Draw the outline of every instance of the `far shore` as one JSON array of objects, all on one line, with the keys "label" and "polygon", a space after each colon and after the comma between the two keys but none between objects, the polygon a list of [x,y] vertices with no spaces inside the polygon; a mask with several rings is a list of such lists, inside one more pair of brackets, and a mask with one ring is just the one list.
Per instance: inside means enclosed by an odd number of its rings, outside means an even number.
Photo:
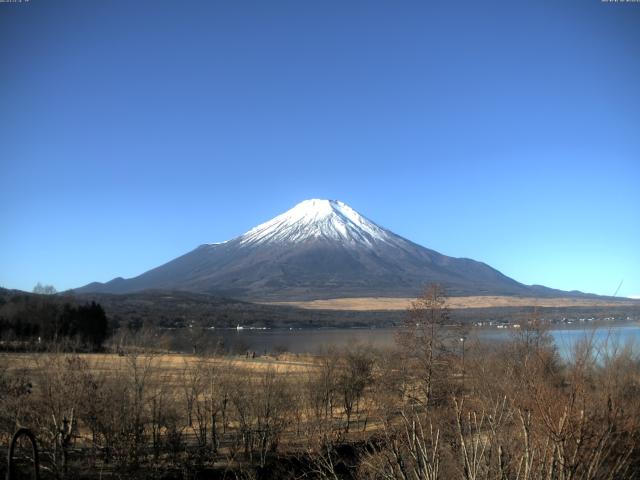
[{"label": "far shore", "polygon": [[[484,308],[515,307],[604,307],[640,306],[640,301],[631,299],[608,299],[574,298],[565,297],[559,298],[519,297],[503,296],[466,296],[462,297],[447,297],[446,306],[451,309]],[[318,300],[270,302],[260,302],[264,304],[292,306],[313,310],[373,311],[389,311],[406,310],[415,299],[411,298],[361,297]]]}]

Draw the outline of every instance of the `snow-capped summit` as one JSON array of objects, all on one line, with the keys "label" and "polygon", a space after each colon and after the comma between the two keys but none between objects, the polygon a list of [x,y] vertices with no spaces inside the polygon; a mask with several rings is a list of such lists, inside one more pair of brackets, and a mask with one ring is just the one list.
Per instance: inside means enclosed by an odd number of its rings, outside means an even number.
[{"label": "snow-capped summit", "polygon": [[375,243],[388,242],[394,237],[391,233],[361,215],[345,203],[336,200],[310,199],[302,202],[280,215],[250,230],[240,237],[240,244],[245,245],[256,245],[275,242],[282,243],[295,243],[310,240],[316,240],[341,241],[351,245],[360,244],[370,247]]}]

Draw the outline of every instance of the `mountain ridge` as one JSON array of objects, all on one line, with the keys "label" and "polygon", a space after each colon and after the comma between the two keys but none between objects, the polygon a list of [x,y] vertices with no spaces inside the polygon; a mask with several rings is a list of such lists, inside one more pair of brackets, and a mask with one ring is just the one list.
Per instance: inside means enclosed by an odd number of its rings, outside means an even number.
[{"label": "mountain ridge", "polygon": [[485,263],[466,258],[449,257],[410,241],[378,225],[344,203],[336,200],[311,199],[301,202],[285,212],[228,241],[201,245],[193,250],[162,265],[129,279],[118,277],[106,283],[93,282],[76,290],[80,292],[127,293],[152,289],[172,289],[221,295],[254,301],[295,300],[358,297],[415,297],[425,283],[436,282],[442,284],[449,295],[502,295],[543,296],[590,295],[552,289],[542,286],[528,286],[508,277]]}]

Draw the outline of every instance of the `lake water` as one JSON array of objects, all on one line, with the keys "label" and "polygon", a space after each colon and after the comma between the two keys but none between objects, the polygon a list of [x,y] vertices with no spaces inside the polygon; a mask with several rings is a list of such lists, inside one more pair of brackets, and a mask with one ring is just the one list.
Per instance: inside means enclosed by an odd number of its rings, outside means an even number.
[{"label": "lake water", "polygon": [[640,350],[640,325],[636,324],[605,328],[574,329],[554,330],[550,332],[553,337],[557,348],[560,354],[563,358],[570,358],[577,343],[587,340],[593,343],[597,349],[603,350],[611,352],[629,345],[633,345],[636,355]]},{"label": "lake water", "polygon": [[[394,346],[396,328],[358,329],[301,329],[287,330],[283,329],[261,330],[216,330],[211,334],[222,339],[226,348],[236,352],[253,351],[259,354],[280,351],[286,351],[294,353],[316,353],[331,346],[339,349],[358,345],[385,348]],[[550,331],[560,354],[566,358],[570,357],[574,347],[577,343],[586,339],[592,339],[597,345],[609,348],[622,345],[633,341],[640,348],[640,324],[619,324],[614,326],[556,329]],[[470,339],[475,338],[481,341],[506,341],[512,338],[514,330],[490,328],[477,328],[470,331]]]}]

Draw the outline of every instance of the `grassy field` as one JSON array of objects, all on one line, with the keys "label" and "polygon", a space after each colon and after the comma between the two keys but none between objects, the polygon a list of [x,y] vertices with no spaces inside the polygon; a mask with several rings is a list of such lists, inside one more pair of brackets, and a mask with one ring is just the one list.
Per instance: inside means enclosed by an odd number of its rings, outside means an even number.
[{"label": "grassy field", "polygon": [[[172,354],[140,355],[136,358],[142,364],[151,363],[155,376],[166,381],[179,378],[185,370],[198,364],[209,364],[230,369],[238,373],[260,373],[270,369],[278,373],[294,374],[307,372],[317,366],[309,356],[290,354],[284,354],[277,357],[269,356],[259,356],[255,358],[247,358],[243,356],[205,358],[187,354],[171,353]],[[130,357],[109,353],[102,354],[96,353],[81,353],[76,355],[86,362],[90,371],[94,373],[101,373],[108,376],[127,370],[129,366]],[[34,373],[40,371],[50,354],[34,353],[14,353],[2,352],[0,356],[0,363],[6,371],[24,371],[28,373]]]},{"label": "grassy field", "polygon": [[[447,307],[453,309],[488,308],[513,307],[609,307],[632,306],[640,305],[639,301],[624,299],[617,300],[580,298],[544,298],[500,296],[468,296],[464,297],[447,297],[446,302]],[[282,302],[270,302],[274,305],[292,306],[315,310],[378,311],[391,311],[406,310],[413,298],[384,298],[380,297],[368,298],[345,298],[321,300]]]}]

